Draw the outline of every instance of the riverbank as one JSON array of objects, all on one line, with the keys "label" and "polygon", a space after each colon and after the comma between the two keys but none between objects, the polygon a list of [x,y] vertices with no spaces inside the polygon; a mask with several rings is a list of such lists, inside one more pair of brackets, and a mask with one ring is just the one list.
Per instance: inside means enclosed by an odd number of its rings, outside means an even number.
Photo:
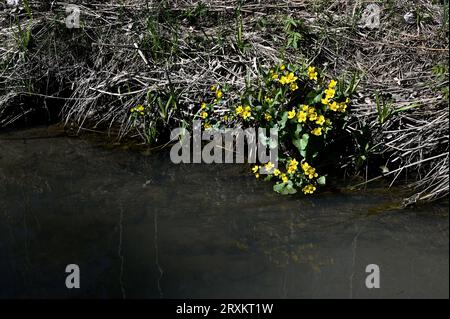
[{"label": "riverbank", "polygon": [[[167,140],[170,129],[189,123],[203,99],[210,94],[210,86],[219,84],[234,87],[236,94],[246,86],[247,81],[255,81],[262,67],[277,65],[283,60],[318,65],[329,78],[358,74],[360,78],[357,94],[349,108],[355,120],[347,126],[349,131],[364,138],[355,140],[353,161],[341,170],[350,176],[361,176],[367,180],[381,176],[390,182],[405,181],[412,189],[405,202],[429,201],[448,196],[448,1],[437,3],[429,1],[386,1],[380,8],[380,25],[371,27],[360,24],[367,7],[359,2],[333,3],[326,1],[265,1],[263,5],[255,1],[207,1],[203,3],[128,0],[120,3],[113,1],[100,4],[78,1],[81,16],[79,28],[67,28],[65,7],[33,1],[24,1],[30,5],[17,8],[1,7],[0,17],[2,49],[0,53],[0,127],[62,121],[73,134],[82,129],[107,131],[119,139],[133,139],[138,143],[161,144]],[[129,111],[139,105],[145,105],[148,118],[145,125],[136,125]]]}]

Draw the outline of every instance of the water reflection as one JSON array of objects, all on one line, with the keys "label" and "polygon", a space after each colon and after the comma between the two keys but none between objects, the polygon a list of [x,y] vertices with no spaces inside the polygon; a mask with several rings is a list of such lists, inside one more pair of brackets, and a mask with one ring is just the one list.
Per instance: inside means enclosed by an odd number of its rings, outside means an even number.
[{"label": "water reflection", "polygon": [[[352,193],[328,193],[306,198],[299,196],[283,197],[272,192],[270,184],[255,181],[241,165],[174,165],[168,162],[168,154],[164,152],[149,156],[121,150],[108,150],[85,140],[64,138],[42,138],[46,130],[31,130],[0,135],[0,297],[61,298],[65,297],[170,298],[216,298],[225,297],[288,298],[433,297],[448,297],[448,202],[406,210],[382,210],[399,200],[398,193],[374,190]],[[73,262],[81,267],[81,290],[68,290],[65,286],[65,266]],[[381,267],[381,289],[368,290],[365,286],[365,266],[374,263]]]}]

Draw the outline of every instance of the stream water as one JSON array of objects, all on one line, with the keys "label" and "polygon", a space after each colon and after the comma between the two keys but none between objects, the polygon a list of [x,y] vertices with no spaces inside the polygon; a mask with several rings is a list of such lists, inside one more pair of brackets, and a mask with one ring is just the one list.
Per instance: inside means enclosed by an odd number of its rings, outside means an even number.
[{"label": "stream water", "polygon": [[[173,165],[165,151],[147,156],[136,152],[102,147],[88,140],[65,137],[49,137],[46,129],[33,129],[0,134],[0,298],[66,298],[71,297],[104,298],[392,298],[449,297],[449,228],[448,201],[403,210],[391,208],[402,199],[398,190],[382,191],[376,189],[354,192],[328,192],[308,197],[298,195],[283,197],[271,191],[271,184],[255,180],[242,165]],[[80,267],[80,289],[67,289],[65,268],[70,263]],[[380,267],[380,289],[366,288],[366,267],[371,263]]]}]

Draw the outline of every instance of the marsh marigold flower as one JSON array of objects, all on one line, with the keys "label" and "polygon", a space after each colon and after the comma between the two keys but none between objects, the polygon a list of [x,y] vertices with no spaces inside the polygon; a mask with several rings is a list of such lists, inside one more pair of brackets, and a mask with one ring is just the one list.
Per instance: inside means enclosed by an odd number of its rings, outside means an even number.
[{"label": "marsh marigold flower", "polygon": [[323,125],[324,124],[326,120],[324,116],[323,115],[319,115],[321,116],[317,116],[319,117],[317,118],[315,123],[319,125]]},{"label": "marsh marigold flower", "polygon": [[334,89],[337,85],[337,80],[336,82],[333,78],[330,82],[328,87],[332,89]]},{"label": "marsh marigold flower", "polygon": [[339,102],[338,111],[343,113],[344,112],[346,111],[347,105],[345,102],[341,102],[340,104]]},{"label": "marsh marigold flower", "polygon": [[241,114],[239,115],[245,120],[251,116],[251,108],[250,106],[246,106],[243,110]]},{"label": "marsh marigold flower", "polygon": [[312,112],[314,113],[310,113],[309,116],[309,120],[312,121],[316,121],[318,116],[316,112]]},{"label": "marsh marigold flower", "polygon": [[289,119],[293,119],[296,115],[296,113],[295,109],[290,110],[292,111],[288,111],[288,117]]},{"label": "marsh marigold flower", "polygon": [[284,85],[285,84],[289,84],[295,82],[298,78],[295,76],[293,72],[291,72],[286,75],[287,76],[282,76],[279,82]]},{"label": "marsh marigold flower", "polygon": [[310,80],[315,80],[316,82],[318,78],[318,74],[315,68],[316,67],[310,66],[308,68],[307,74],[308,72],[308,76]]},{"label": "marsh marigold flower", "polygon": [[322,135],[322,128],[320,127],[313,129],[311,132],[313,135],[318,136]]},{"label": "marsh marigold flower", "polygon": [[302,111],[301,111],[297,114],[297,118],[299,123],[303,123],[306,122],[307,118],[307,113]]},{"label": "marsh marigold flower", "polygon": [[315,168],[311,167],[307,162],[303,162],[301,165],[301,167],[303,170],[305,174],[309,179],[313,179],[314,177],[318,177],[318,173],[317,175]]},{"label": "marsh marigold flower", "polygon": [[295,159],[291,159],[293,160],[290,160],[288,164],[287,171],[290,174],[292,174],[296,172],[297,171],[298,161]]},{"label": "marsh marigold flower", "polygon": [[304,194],[312,194],[316,191],[316,187],[314,185],[308,184],[310,185],[305,186],[302,190]]},{"label": "marsh marigold flower", "polygon": [[267,162],[269,163],[265,164],[265,166],[264,166],[267,171],[267,172],[271,172],[274,167],[274,164],[270,163],[272,162]]},{"label": "marsh marigold flower", "polygon": [[335,112],[337,112],[339,110],[339,106],[337,102],[333,101],[333,102],[329,104],[330,111],[331,110]]},{"label": "marsh marigold flower", "polygon": [[336,91],[334,89],[330,88],[329,88],[324,91],[324,92],[326,96],[326,99],[330,100],[331,99],[335,96]]}]

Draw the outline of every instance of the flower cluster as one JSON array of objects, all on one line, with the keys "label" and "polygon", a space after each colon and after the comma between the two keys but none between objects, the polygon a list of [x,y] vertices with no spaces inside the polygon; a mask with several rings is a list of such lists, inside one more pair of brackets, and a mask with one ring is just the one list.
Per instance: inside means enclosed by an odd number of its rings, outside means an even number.
[{"label": "flower cluster", "polygon": [[145,115],[145,109],[143,105],[139,105],[130,109],[130,112],[133,113],[143,116]]},{"label": "flower cluster", "polygon": [[250,106],[246,106],[244,107],[240,105],[236,107],[235,111],[236,115],[240,116],[243,120],[247,120],[251,115],[251,108]]},{"label": "flower cluster", "polygon": [[350,101],[348,97],[344,102],[338,102],[334,100],[334,99],[336,95],[336,89],[337,83],[335,80],[331,80],[328,85],[328,88],[324,90],[324,96],[321,101],[324,105],[328,106],[329,109],[334,112],[339,112],[343,113],[347,110],[347,105]]},{"label": "flower cluster", "polygon": [[274,70],[270,71],[271,78],[273,81],[277,81],[281,84],[284,85],[288,85],[291,91],[295,91],[298,89],[298,85],[296,81],[298,80],[298,77],[292,72],[287,71],[285,65],[281,65],[278,70],[282,72],[281,78],[279,74],[279,73]]},{"label": "flower cluster", "polygon": [[330,132],[337,129],[336,125],[344,120],[350,101],[350,97],[337,80],[331,80],[325,83],[314,66],[301,66],[286,64],[280,64],[262,72],[261,81],[249,86],[239,94],[239,99],[232,100],[227,93],[225,99],[223,94],[228,92],[228,88],[217,85],[210,87],[214,95],[211,103],[201,103],[196,116],[202,119],[204,127],[254,127],[277,128],[279,133],[278,147],[281,152],[278,159],[278,166],[271,162],[263,164],[254,165],[251,170],[257,179],[265,176],[265,180],[275,180],[274,190],[282,194],[293,194],[299,189],[305,194],[314,194],[318,187],[326,183],[326,175],[320,174],[312,164],[316,162],[317,156],[333,136]]}]

